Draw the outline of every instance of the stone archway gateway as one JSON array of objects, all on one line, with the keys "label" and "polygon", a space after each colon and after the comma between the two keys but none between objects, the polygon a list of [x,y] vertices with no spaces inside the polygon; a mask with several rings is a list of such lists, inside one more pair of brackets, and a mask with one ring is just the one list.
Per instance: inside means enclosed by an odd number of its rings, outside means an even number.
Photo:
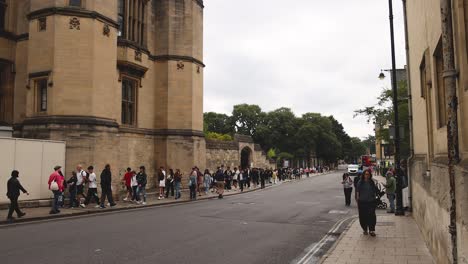
[{"label": "stone archway gateway", "polygon": [[253,152],[251,148],[249,147],[244,147],[241,151],[241,168],[244,169],[251,167],[253,159]]}]

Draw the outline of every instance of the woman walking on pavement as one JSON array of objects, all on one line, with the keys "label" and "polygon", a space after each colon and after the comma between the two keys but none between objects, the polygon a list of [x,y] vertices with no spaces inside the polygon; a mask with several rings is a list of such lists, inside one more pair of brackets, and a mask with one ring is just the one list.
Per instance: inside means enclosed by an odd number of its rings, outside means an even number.
[{"label": "woman walking on pavement", "polygon": [[353,181],[349,175],[348,173],[344,173],[342,177],[342,183],[344,190],[345,200],[345,204],[346,206],[350,206],[351,204],[351,196],[353,188]]},{"label": "woman walking on pavement", "polygon": [[372,178],[371,170],[365,170],[360,181],[358,182],[356,190],[356,197],[358,204],[359,218],[360,224],[363,230],[364,235],[376,236],[375,232],[376,220],[376,212],[375,214],[376,206],[376,184]]}]

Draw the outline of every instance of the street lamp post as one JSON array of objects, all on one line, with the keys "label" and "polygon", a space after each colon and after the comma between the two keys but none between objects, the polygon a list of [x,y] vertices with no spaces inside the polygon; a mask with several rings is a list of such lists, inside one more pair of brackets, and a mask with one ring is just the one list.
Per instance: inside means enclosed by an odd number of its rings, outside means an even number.
[{"label": "street lamp post", "polygon": [[[395,47],[394,29],[393,16],[393,0],[389,0],[389,16],[390,24],[391,46],[392,70],[391,69],[392,81],[393,100],[394,120],[394,140],[395,152],[394,154],[396,178],[397,182],[396,191],[396,208],[395,215],[404,215],[403,205],[402,188],[402,177],[400,169],[400,133],[398,103],[398,96],[397,77],[396,70]],[[382,72],[378,78],[382,79],[386,76]]]}]

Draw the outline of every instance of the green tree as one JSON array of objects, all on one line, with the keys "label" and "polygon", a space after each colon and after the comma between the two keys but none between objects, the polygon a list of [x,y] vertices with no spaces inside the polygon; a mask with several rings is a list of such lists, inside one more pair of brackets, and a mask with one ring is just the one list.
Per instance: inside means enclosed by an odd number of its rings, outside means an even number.
[{"label": "green tree", "polygon": [[221,134],[233,134],[234,130],[234,128],[232,125],[231,119],[228,115],[224,114],[221,114],[213,112],[207,112],[209,113],[204,113],[204,131],[207,132],[213,132]]},{"label": "green tree", "polygon": [[[369,123],[371,122],[377,126],[376,133],[376,140],[384,140],[388,142],[394,142],[390,137],[388,126],[394,126],[393,95],[392,89],[384,88],[377,100],[377,104],[373,106],[368,106],[355,111],[355,116],[360,115],[366,116]],[[401,135],[400,146],[400,158],[405,159],[409,157],[410,153],[410,145],[408,131],[409,133],[409,107],[407,98],[408,94],[407,81],[403,80],[398,83],[398,87],[397,91],[398,97],[399,123],[399,127],[403,129],[404,133]]]},{"label": "green tree", "polygon": [[265,114],[265,115],[260,125],[258,126],[256,135],[254,135],[254,140],[260,144],[266,149],[274,147],[282,152],[294,153],[294,140],[293,136],[295,135],[297,128],[297,119],[293,112],[288,108],[280,108]]},{"label": "green tree", "polygon": [[332,124],[332,129],[338,140],[341,144],[342,145],[341,152],[339,156],[340,159],[347,160],[351,157],[352,143],[351,138],[345,131],[343,125],[336,120],[333,116],[330,116],[329,118]]},{"label": "green tree", "polygon": [[358,163],[359,160],[362,155],[366,154],[367,147],[366,146],[364,142],[360,139],[356,137],[353,137],[349,140],[351,140],[351,147],[350,156],[348,160],[346,160],[350,163]]},{"label": "green tree", "polygon": [[241,105],[235,105],[232,114],[231,121],[237,133],[245,135],[255,136],[257,127],[262,121],[265,115],[262,111],[260,107],[257,105],[239,104]]}]

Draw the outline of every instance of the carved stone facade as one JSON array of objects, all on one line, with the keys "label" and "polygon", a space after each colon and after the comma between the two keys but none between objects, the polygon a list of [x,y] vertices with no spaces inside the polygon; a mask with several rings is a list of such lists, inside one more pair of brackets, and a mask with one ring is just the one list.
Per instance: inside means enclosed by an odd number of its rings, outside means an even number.
[{"label": "carved stone facade", "polygon": [[[127,166],[134,168],[145,164],[151,179],[159,166],[179,168],[187,174],[192,166],[206,167],[205,141],[203,131],[203,0],[153,0],[73,1],[72,7],[69,0],[7,0],[6,14],[0,14],[0,19],[5,19],[5,28],[0,30],[0,123],[13,126],[16,137],[62,140],[67,142],[67,161],[64,165],[68,177],[75,164],[94,165],[99,172],[107,162],[113,168],[115,188],[119,185],[119,176]],[[137,17],[131,12],[139,9]]]},{"label": "carved stone facade", "polygon": [[[411,178],[413,217],[417,222],[436,263],[451,263],[451,255],[452,245],[449,231],[451,202],[449,192],[447,129],[447,104],[445,91],[442,55],[442,31],[440,1],[430,0],[414,0],[406,1],[407,11],[409,42],[409,78],[411,86],[412,117],[413,137],[412,135],[414,153],[409,160],[409,174]],[[458,263],[468,263],[468,189],[464,184],[468,176],[468,0],[454,0],[452,5],[453,11],[453,23],[456,69],[459,74],[457,78],[457,91],[459,107],[458,112],[460,162],[455,167],[456,195],[456,218],[458,243]]]}]

